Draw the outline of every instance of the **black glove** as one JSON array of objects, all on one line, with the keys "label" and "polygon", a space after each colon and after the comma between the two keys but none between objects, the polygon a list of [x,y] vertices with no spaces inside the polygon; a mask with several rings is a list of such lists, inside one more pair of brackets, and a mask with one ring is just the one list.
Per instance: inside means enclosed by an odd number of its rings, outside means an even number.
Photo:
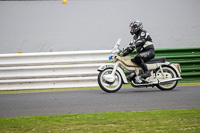
[{"label": "black glove", "polygon": [[127,52],[132,52],[133,51],[133,47],[129,46],[131,47],[127,47],[125,50],[129,51]]},{"label": "black glove", "polygon": [[135,50],[136,46],[134,42],[132,41],[129,42],[129,47],[132,48],[132,51]]},{"label": "black glove", "polygon": [[132,52],[134,49],[133,47],[127,47],[123,52],[123,56],[125,56]]},{"label": "black glove", "polygon": [[123,56],[125,56],[129,54],[130,53],[126,48],[123,52]]},{"label": "black glove", "polygon": [[123,54],[121,55],[125,56],[129,54],[130,53],[135,50],[135,45],[132,40],[130,43],[129,41],[129,47],[127,47],[127,48],[123,50]]}]

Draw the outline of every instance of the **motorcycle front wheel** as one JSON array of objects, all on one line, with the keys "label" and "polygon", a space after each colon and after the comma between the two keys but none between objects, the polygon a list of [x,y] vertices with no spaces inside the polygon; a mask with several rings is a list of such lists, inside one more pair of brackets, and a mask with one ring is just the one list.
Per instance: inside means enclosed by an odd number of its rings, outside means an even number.
[{"label": "motorcycle front wheel", "polygon": [[[177,85],[178,81],[168,81],[170,82],[160,83],[156,86],[161,90],[165,91],[166,90],[170,90],[174,89]],[[166,73],[170,74],[172,78],[174,78],[178,77],[176,72],[172,67],[168,66],[162,66],[163,72]],[[158,69],[157,68],[156,73],[161,73],[161,71],[162,70]]]},{"label": "motorcycle front wheel", "polygon": [[106,81],[103,77],[104,75],[108,75],[112,73],[113,69],[114,68],[106,68],[106,69],[100,72],[98,76],[98,83],[101,89],[106,92],[111,93],[117,92],[119,89],[120,91],[120,89],[122,85],[122,79],[120,73],[117,71],[116,70],[115,77],[115,81],[111,83],[111,82]]}]

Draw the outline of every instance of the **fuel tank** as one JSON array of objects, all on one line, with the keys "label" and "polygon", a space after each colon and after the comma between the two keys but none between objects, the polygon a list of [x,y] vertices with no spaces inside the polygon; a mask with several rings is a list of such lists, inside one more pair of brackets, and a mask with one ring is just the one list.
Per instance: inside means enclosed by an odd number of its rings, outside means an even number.
[{"label": "fuel tank", "polygon": [[116,58],[121,61],[121,62],[127,66],[132,67],[137,67],[138,65],[132,62],[131,59],[135,58],[133,57],[128,56],[124,57],[118,56]]}]

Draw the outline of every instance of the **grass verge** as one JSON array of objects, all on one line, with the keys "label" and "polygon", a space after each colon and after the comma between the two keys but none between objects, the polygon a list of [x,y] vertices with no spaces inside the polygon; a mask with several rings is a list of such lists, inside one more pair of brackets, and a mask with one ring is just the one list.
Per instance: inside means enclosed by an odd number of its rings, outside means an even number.
[{"label": "grass verge", "polygon": [[150,111],[126,112],[117,112],[99,113],[77,114],[58,115],[42,116],[21,117],[5,118],[0,118],[0,133],[9,133],[13,132],[18,133],[23,133],[27,132],[32,133],[45,133],[50,132],[57,133],[64,132],[71,133],[88,132],[93,133],[91,132],[109,133],[114,132],[116,133],[121,132],[126,133],[133,132],[135,133],[140,132],[151,133],[160,132],[175,133],[179,132],[184,133],[200,133],[200,109],[188,109],[186,110],[172,110]]}]

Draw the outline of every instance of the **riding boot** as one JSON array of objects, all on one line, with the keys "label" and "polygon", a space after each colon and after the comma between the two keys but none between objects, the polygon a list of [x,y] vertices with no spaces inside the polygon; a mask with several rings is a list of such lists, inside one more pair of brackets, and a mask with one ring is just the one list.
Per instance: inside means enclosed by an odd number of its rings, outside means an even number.
[{"label": "riding boot", "polygon": [[141,66],[144,72],[145,73],[141,74],[141,77],[145,79],[151,76],[150,72],[149,72],[146,64],[144,63],[142,63]]}]

